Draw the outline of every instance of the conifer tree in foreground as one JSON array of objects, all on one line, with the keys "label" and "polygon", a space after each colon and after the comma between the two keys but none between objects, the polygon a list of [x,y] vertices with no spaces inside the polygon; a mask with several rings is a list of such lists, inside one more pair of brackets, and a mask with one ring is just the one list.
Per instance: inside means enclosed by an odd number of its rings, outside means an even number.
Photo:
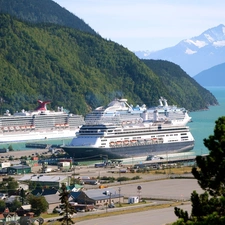
[{"label": "conifer tree in foreground", "polygon": [[195,190],[191,195],[192,209],[190,217],[187,212],[179,208],[175,207],[175,213],[179,220],[172,225],[186,225],[184,224],[193,225],[219,225],[225,224],[225,117],[220,117],[216,122],[214,130],[214,135],[210,135],[208,139],[204,139],[204,145],[209,149],[209,155],[205,156],[196,156],[196,162],[197,166],[192,169],[192,173],[197,180],[200,186],[205,192],[199,195]]},{"label": "conifer tree in foreground", "polygon": [[64,216],[63,217],[57,220],[61,222],[63,222],[60,224],[65,225],[75,224],[71,218],[71,217],[75,212],[76,214],[76,211],[71,205],[69,202],[69,197],[70,193],[66,190],[66,187],[64,183],[62,186],[62,192],[59,194],[61,202],[62,208],[61,206],[62,211],[63,212],[59,214]]}]

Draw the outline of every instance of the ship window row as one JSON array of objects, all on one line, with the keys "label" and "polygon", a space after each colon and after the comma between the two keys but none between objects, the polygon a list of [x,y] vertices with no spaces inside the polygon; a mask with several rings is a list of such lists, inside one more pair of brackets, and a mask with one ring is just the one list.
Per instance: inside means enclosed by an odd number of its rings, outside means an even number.
[{"label": "ship window row", "polygon": [[[93,135],[100,134],[99,132],[95,131],[84,131],[80,130],[79,133],[81,135],[86,135],[84,134]],[[138,132],[121,132],[119,133],[112,134],[114,135],[112,136],[130,135],[128,136],[133,135]],[[161,136],[157,135],[157,137],[165,137],[165,135],[168,136],[178,136],[178,134],[176,133],[168,135],[170,134],[166,134],[166,131],[163,131],[164,134],[160,135]],[[147,135],[149,134],[145,131],[139,131],[138,133],[140,134],[141,133],[145,133],[143,134]],[[152,131],[149,132],[152,133]],[[154,137],[156,136],[151,136]]]},{"label": "ship window row", "polygon": [[177,142],[179,140],[174,140],[176,139],[172,140],[168,140],[168,142]]},{"label": "ship window row", "polygon": [[[146,133],[146,130],[138,130],[139,131],[135,130],[132,130],[134,131],[130,131],[126,132],[127,131],[121,132],[115,132],[116,135],[119,135],[128,133],[132,134],[133,132],[133,134],[138,132],[139,133]],[[164,132],[164,133],[169,131],[170,132],[176,131],[177,132],[180,130],[176,129],[167,129],[169,130],[166,129],[162,131]],[[152,133],[153,132],[155,131],[151,130],[147,130],[148,131]],[[155,132],[158,132],[156,129]],[[187,133],[184,134],[187,135]]]},{"label": "ship window row", "polygon": [[[148,131],[153,132],[158,132],[158,129],[152,129],[146,128],[148,129],[140,129],[142,130],[132,129],[128,130],[128,132],[132,133],[133,132],[144,132]],[[168,132],[176,131],[180,131],[185,129],[186,131],[186,128],[174,128],[170,129],[163,129],[163,131],[170,131]],[[119,134],[122,132],[115,132],[115,134]],[[126,131],[126,130],[127,129],[123,130]],[[123,131],[122,133],[124,133]],[[186,136],[186,133],[185,134]]]}]

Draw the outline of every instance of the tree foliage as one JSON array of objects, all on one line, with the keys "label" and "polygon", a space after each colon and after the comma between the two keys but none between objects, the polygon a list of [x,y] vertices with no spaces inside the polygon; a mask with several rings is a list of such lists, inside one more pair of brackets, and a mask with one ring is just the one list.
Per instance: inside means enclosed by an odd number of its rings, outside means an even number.
[{"label": "tree foliage", "polygon": [[0,186],[1,192],[5,193],[9,193],[7,194],[11,195],[16,193],[19,186],[18,182],[12,177],[9,177],[4,179],[2,180],[4,181],[0,182]]},{"label": "tree foliage", "polygon": [[88,25],[81,19],[75,15],[59,5],[55,1],[49,0],[0,0],[0,12],[7,13],[12,15],[25,21],[36,23],[51,23],[69,27],[77,29],[86,32],[97,35],[97,33]]},{"label": "tree foliage", "polygon": [[[162,96],[166,98],[169,103],[179,105],[191,110],[196,110],[201,108],[205,108],[210,104],[217,104],[216,99],[206,90],[200,86],[190,77],[188,83],[184,83],[184,71],[172,69],[163,75],[172,81],[170,83],[162,82],[162,78],[132,53],[127,49],[114,42],[103,39],[99,36],[84,32],[74,29],[52,24],[32,24],[17,20],[9,15],[4,14],[0,14],[0,95],[1,103],[0,114],[4,113],[7,109],[12,113],[23,109],[30,110],[36,108],[37,99],[48,100],[52,102],[49,108],[56,110],[58,106],[62,106],[72,112],[84,115],[91,110],[101,105],[106,105],[115,98],[127,98],[131,104],[146,104],[147,106],[158,105],[158,99]],[[167,62],[160,62],[159,67],[166,63],[168,69],[175,64]],[[191,99],[189,93],[194,93]],[[205,99],[205,95],[209,96]]]},{"label": "tree foliage", "polygon": [[208,224],[212,225],[221,224],[225,224],[225,162],[225,117],[220,117],[216,122],[214,130],[214,135],[210,135],[207,139],[204,139],[204,145],[209,149],[209,155],[205,156],[197,156],[196,161],[197,167],[192,168],[192,173],[197,180],[202,189],[206,191],[202,194],[197,194],[195,190],[191,195],[192,209],[190,217],[187,212],[175,207],[175,213],[180,219],[173,225],[188,224]]},{"label": "tree foliage", "polygon": [[12,203],[7,204],[7,208],[8,207],[10,212],[14,212],[22,206],[22,204],[17,197]]},{"label": "tree foliage", "polygon": [[38,216],[42,213],[45,213],[47,210],[49,206],[49,205],[44,196],[30,196],[29,199],[29,204],[31,204],[32,213],[33,211],[37,217]]},{"label": "tree foliage", "polygon": [[6,204],[4,200],[0,200],[0,213],[4,212],[5,208],[6,208]]},{"label": "tree foliage", "polygon": [[59,214],[63,216],[63,217],[57,220],[61,222],[62,222],[63,225],[66,224],[64,225],[74,224],[73,219],[72,221],[71,217],[75,212],[76,214],[76,211],[71,205],[69,202],[69,198],[70,194],[66,189],[66,187],[64,183],[62,186],[62,190],[59,196],[60,196],[61,205],[62,213]]}]

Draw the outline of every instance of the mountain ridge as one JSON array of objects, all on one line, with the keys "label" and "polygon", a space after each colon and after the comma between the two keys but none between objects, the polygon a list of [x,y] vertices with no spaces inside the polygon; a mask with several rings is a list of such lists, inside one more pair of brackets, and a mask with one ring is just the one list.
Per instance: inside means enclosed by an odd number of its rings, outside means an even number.
[{"label": "mountain ridge", "polygon": [[223,63],[218,65],[217,65],[201,72],[193,77],[201,86],[225,86],[225,63]]},{"label": "mountain ridge", "polygon": [[96,35],[99,35],[87,24],[81,19],[61,6],[55,2],[51,0],[0,0],[0,13],[7,13],[17,18],[22,20],[27,21],[34,23],[51,23],[69,27],[73,28]]},{"label": "mountain ridge", "polygon": [[[168,103],[184,107],[192,111],[206,108],[210,105],[219,104],[213,95],[186,74],[183,70],[171,69],[173,63],[165,62],[160,62],[160,66],[166,63],[168,67],[164,69],[170,71],[164,74],[167,77],[180,77],[176,81],[171,82],[172,88],[177,91],[175,97],[171,92],[171,87],[162,82],[162,77],[157,74],[148,66],[126,48],[114,42],[104,39],[100,36],[73,28],[56,24],[44,23],[33,23],[27,18],[28,22],[11,16],[7,14],[0,14],[0,34],[2,38],[0,40],[0,82],[1,86],[0,91],[0,97],[5,101],[0,106],[1,113],[7,109],[12,112],[23,108],[26,110],[36,107],[36,103],[37,99],[48,100],[52,100],[51,108],[62,106],[69,109],[74,113],[84,114],[101,105],[105,105],[114,98],[125,97],[132,104],[145,104],[148,106],[158,105],[158,100],[161,95],[168,100]],[[176,89],[181,78],[189,88],[184,90]],[[23,0],[24,5],[28,0]],[[23,10],[18,10],[23,14]],[[182,96],[182,98],[177,98],[177,96]],[[50,3],[53,1],[45,1]],[[204,96],[208,96],[207,100]],[[34,0],[29,0],[30,3]]]},{"label": "mountain ridge", "polygon": [[213,66],[220,64],[224,62],[225,54],[225,25],[221,24],[217,26],[209,29],[205,31],[198,36],[187,39],[180,41],[177,45],[157,51],[152,52],[148,51],[144,51],[134,52],[139,58],[144,59],[158,59],[167,60],[175,63],[181,66],[189,75],[193,76],[204,70],[208,69]]}]

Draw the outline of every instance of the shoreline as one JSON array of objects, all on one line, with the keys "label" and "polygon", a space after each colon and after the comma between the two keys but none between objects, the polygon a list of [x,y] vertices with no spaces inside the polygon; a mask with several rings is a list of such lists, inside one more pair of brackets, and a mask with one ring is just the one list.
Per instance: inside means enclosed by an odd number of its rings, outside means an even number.
[{"label": "shoreline", "polygon": [[4,153],[0,153],[0,157],[4,157],[1,159],[6,158],[12,156],[14,156],[14,158],[19,158],[23,156],[32,156],[32,154],[36,155],[36,153],[41,154],[44,152],[48,152],[48,149],[32,149],[28,150],[17,150],[11,151]]}]

